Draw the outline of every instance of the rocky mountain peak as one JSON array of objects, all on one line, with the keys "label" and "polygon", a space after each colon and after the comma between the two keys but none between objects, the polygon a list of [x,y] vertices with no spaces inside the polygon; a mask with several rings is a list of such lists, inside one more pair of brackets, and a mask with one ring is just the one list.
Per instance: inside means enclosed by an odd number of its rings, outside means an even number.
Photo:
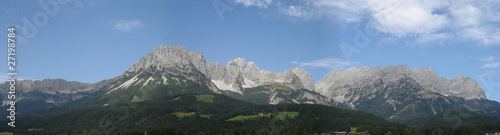
[{"label": "rocky mountain peak", "polygon": [[237,58],[228,62],[228,65],[230,65],[230,63],[247,63],[247,61],[245,59],[241,58]]},{"label": "rocky mountain peak", "polygon": [[410,72],[409,67],[405,64],[398,64],[400,65],[393,67],[395,66],[389,65],[384,68],[385,73],[386,72],[395,73],[408,73]]},{"label": "rocky mountain peak", "polygon": [[425,70],[430,72],[430,71],[434,72],[432,68],[431,67],[427,67]]},{"label": "rocky mountain peak", "polygon": [[290,72],[298,77],[301,81],[304,87],[309,90],[313,90],[315,89],[314,87],[312,75],[306,71],[301,68],[295,67],[292,68],[284,71],[284,74],[286,74],[286,72]]},{"label": "rocky mountain peak", "polygon": [[258,72],[259,72],[259,68],[253,63],[255,62],[248,62],[242,58],[236,58],[236,59],[229,61],[227,65],[227,68],[231,70],[236,70],[241,71],[246,74],[254,74]]},{"label": "rocky mountain peak", "polygon": [[206,76],[208,80],[212,80],[211,83],[219,89],[232,91],[234,92],[241,93],[244,88],[250,88],[259,86],[264,84],[277,83],[285,84],[293,89],[306,89],[313,90],[314,87],[311,75],[305,71],[299,68],[293,68],[282,73],[260,70],[258,66],[253,62],[249,62],[242,58],[237,58],[228,62],[226,66],[211,62],[205,60],[202,52],[198,51],[192,52],[188,51],[184,46],[160,46],[152,52],[143,57],[126,72],[124,74],[125,77],[133,77],[133,74],[142,69],[153,67],[160,69],[171,67],[189,66],[191,64],[199,71]]},{"label": "rocky mountain peak", "polygon": [[486,99],[483,89],[471,78],[458,76],[451,80],[439,76],[429,67],[424,70],[418,67],[410,70],[406,64],[402,65],[401,64],[397,66],[386,66],[383,70],[378,67],[372,67],[348,68],[341,72],[341,71],[334,70],[327,75],[315,84],[316,91],[325,95],[326,96],[336,95],[347,90],[341,87],[346,86],[371,85],[381,81],[387,83],[395,82],[401,79],[408,78],[412,79],[418,84],[427,90],[432,91],[447,96],[455,96],[467,99]]},{"label": "rocky mountain peak", "polygon": [[218,74],[220,77],[212,77],[213,82],[222,90],[227,90],[239,93],[242,93],[243,89],[250,88],[273,83],[280,83],[288,86],[294,89],[306,89],[313,90],[314,88],[313,84],[312,77],[309,73],[297,67],[287,70],[282,73],[277,72],[273,72],[262,70],[253,62],[249,62],[242,58],[237,58],[228,62],[227,66],[223,67],[223,73],[209,72],[209,76],[215,76],[214,73]]},{"label": "rocky mountain peak", "polygon": [[192,57],[197,55],[194,53],[189,52],[185,47],[181,46],[161,46],[157,48],[153,51],[154,52],[149,53],[138,61],[134,65],[130,67],[128,71],[138,71],[139,69],[146,68],[152,66],[160,66],[158,67],[167,66],[165,67],[176,65],[182,65],[189,64]]}]

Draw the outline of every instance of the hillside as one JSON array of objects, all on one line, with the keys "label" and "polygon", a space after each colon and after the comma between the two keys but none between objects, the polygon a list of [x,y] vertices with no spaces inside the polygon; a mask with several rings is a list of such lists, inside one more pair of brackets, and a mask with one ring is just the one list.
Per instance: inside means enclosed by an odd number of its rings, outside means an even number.
[{"label": "hillside", "polygon": [[[18,121],[23,121],[14,128],[4,129],[0,129],[2,131],[11,131],[22,134],[46,134],[50,133],[77,134],[101,134],[108,133],[117,134],[121,133],[128,134],[144,134],[145,131],[151,134],[180,134],[184,133],[193,134],[203,133],[212,134],[233,133],[268,134],[274,131],[281,134],[306,133],[326,133],[330,131],[349,131],[351,127],[355,127],[365,125],[386,127],[387,130],[392,130],[393,133],[400,133],[407,127],[397,123],[387,122],[383,118],[359,111],[346,110],[320,105],[298,104],[264,105],[258,105],[231,98],[220,94],[208,94],[203,95],[191,94],[183,94],[176,96],[170,96],[147,101],[133,102],[111,106],[88,108],[70,111],[65,113],[48,116],[20,115]],[[257,115],[260,113],[272,114],[268,117],[261,117],[243,121],[228,121],[228,119],[241,115]],[[277,117],[280,112],[296,112],[298,116],[291,118],[287,116]]]},{"label": "hillside", "polygon": [[464,111],[446,111],[432,116],[428,116],[423,118],[418,119],[414,119],[404,123],[405,124],[414,128],[422,130],[423,133],[426,130],[430,130],[436,128],[448,129],[447,133],[453,132],[453,130],[459,130],[467,128],[482,132],[498,131],[498,127],[500,127],[500,119],[493,117],[482,115]]}]

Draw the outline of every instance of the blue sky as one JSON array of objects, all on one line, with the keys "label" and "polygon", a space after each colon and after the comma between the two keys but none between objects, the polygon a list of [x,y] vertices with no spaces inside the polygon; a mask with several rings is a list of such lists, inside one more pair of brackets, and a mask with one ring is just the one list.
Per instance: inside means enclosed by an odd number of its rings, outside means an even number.
[{"label": "blue sky", "polygon": [[[401,1],[391,0],[227,0],[137,1],[81,0],[69,1],[41,0],[43,2],[23,0],[0,1],[0,26],[5,30],[12,25],[17,26],[17,67],[20,78],[39,80],[47,78],[55,78],[90,83],[119,76],[138,60],[160,45],[181,45],[192,51],[202,51],[207,60],[225,65],[228,61],[240,57],[253,62],[263,70],[279,72],[297,66],[311,73],[315,83],[333,69],[343,70],[348,67],[397,65],[406,64],[412,69],[416,67],[431,67],[442,77],[453,78],[457,75],[471,77],[481,85],[489,98],[500,102],[500,7],[500,2],[490,1],[412,0]],[[7,66],[0,66],[2,81],[6,80]],[[6,51],[0,51],[0,55],[6,59]]]}]

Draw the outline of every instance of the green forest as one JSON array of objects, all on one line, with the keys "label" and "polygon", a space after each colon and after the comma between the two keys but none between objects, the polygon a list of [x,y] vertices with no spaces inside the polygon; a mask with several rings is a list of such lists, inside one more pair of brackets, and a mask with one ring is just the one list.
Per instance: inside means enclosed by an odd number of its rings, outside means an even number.
[{"label": "green forest", "polygon": [[[417,126],[419,129],[399,123],[387,121],[381,117],[359,111],[341,109],[322,105],[306,104],[259,105],[235,99],[219,94],[183,94],[179,95],[163,97],[155,100],[145,101],[138,101],[98,107],[87,107],[80,109],[74,106],[50,108],[19,115],[16,128],[0,129],[2,131],[13,132],[17,134],[116,134],[182,134],[195,134],[199,135],[208,134],[261,134],[266,135],[271,134],[280,135],[323,134],[338,131],[350,131],[354,128],[359,132],[367,132],[371,134],[427,134],[436,132],[436,128],[447,134],[467,133],[471,134],[482,133],[483,129],[498,127],[498,121],[490,121],[494,124],[488,124],[477,127],[467,126],[455,128],[439,127],[427,127]],[[415,125],[419,124],[405,123]]]}]

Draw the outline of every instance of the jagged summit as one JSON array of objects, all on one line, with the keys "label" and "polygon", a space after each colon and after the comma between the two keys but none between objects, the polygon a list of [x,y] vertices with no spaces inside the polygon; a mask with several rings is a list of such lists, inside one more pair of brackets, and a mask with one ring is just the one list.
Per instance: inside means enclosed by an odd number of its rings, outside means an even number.
[{"label": "jagged summit", "polygon": [[383,69],[380,67],[371,67],[363,66],[359,68],[354,67],[345,69],[344,71],[333,70],[315,84],[316,91],[327,96],[338,97],[335,99],[342,99],[338,93],[345,93],[346,91],[340,86],[350,85],[348,86],[368,85],[372,85],[381,81],[385,83],[394,82],[405,78],[409,78],[413,80],[422,87],[427,90],[441,94],[445,96],[455,96],[467,99],[486,99],[484,91],[472,78],[458,76],[452,79],[451,80],[443,77],[439,77],[430,67],[425,69],[417,67],[412,70],[411,71],[405,63],[405,65],[391,66],[387,66]]},{"label": "jagged summit", "polygon": [[[282,73],[278,72],[274,72],[262,70],[257,67],[254,62],[248,62],[242,58],[236,58],[236,59],[229,61],[227,65],[221,69],[224,73],[216,73],[221,76],[211,78],[214,83],[222,90],[229,90],[234,92],[241,93],[244,88],[249,88],[256,87],[262,85],[274,83],[279,83],[284,84],[294,89],[304,89],[313,90],[312,83],[312,78],[310,74],[302,69],[295,67],[291,69],[286,70]],[[212,72],[208,72],[209,76],[213,76]]]},{"label": "jagged summit", "polygon": [[[254,62],[249,62],[242,58],[237,58],[230,61],[224,66],[217,63],[211,62],[205,60],[202,52],[198,51],[192,52],[188,51],[184,46],[167,46],[160,46],[137,62],[124,73],[124,76],[134,76],[128,74],[139,72],[143,69],[152,68],[160,69],[176,67],[193,65],[195,69],[199,71],[211,81],[218,89],[235,92],[241,94],[244,88],[250,88],[273,83],[278,83],[283,84],[293,89],[305,89],[312,90],[314,89],[312,77],[308,72],[296,67],[285,71],[283,73],[267,71],[259,69]],[[128,83],[137,81],[138,80],[133,80]]]},{"label": "jagged summit", "polygon": [[186,65],[190,63],[194,60],[202,60],[204,61],[202,53],[198,51],[194,52],[189,52],[185,47],[181,46],[160,46],[157,48],[152,52],[148,54],[142,58],[138,61],[134,65],[130,67],[128,71],[136,71],[140,69],[149,67],[151,66],[166,67],[182,65]]},{"label": "jagged summit", "polygon": [[452,109],[460,109],[474,111],[485,109],[484,113],[497,115],[498,111],[493,108],[483,107],[475,105],[470,105],[474,102],[485,101],[486,97],[484,92],[480,86],[471,78],[458,76],[452,79],[441,77],[430,68],[423,69],[418,67],[410,70],[407,65],[400,65],[396,66],[387,66],[383,69],[380,67],[371,67],[365,66],[358,68],[348,68],[343,71],[333,70],[315,84],[315,91],[324,96],[336,106],[343,106],[347,108],[359,110],[375,114],[394,121],[403,121],[435,114]]},{"label": "jagged summit", "polygon": [[[296,67],[280,72],[274,72],[262,70],[253,62],[241,58],[237,58],[228,62],[227,65],[206,61],[203,55],[200,51],[191,52],[182,46],[161,46],[156,49],[139,60],[114,82],[106,94],[121,93],[116,91],[131,91],[136,94],[136,100],[143,100],[153,96],[148,96],[148,90],[151,86],[158,87],[169,87],[165,89],[170,95],[174,94],[190,92],[206,92],[207,88],[211,92],[234,95],[239,95],[240,98],[256,96],[260,99],[251,99],[256,103],[268,104],[289,103],[310,103],[327,104],[327,101],[320,95],[313,92],[314,88],[312,77],[307,71]],[[194,87],[199,89],[191,89]]]}]

